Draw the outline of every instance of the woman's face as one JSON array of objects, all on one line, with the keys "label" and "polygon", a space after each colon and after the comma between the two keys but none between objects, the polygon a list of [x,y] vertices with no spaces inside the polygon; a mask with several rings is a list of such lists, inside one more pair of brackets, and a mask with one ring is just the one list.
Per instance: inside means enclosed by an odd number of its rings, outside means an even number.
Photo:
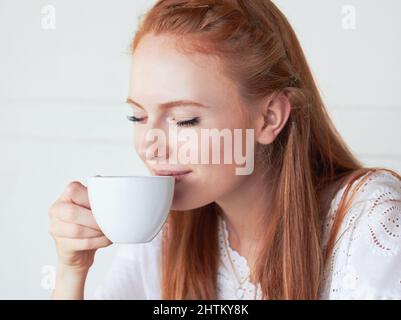
[{"label": "woman's face", "polygon": [[[251,118],[242,116],[245,109],[239,98],[234,84],[221,73],[217,60],[213,56],[198,54],[183,54],[175,48],[175,38],[164,35],[160,36],[146,35],[139,44],[133,55],[128,103],[132,106],[132,119],[135,123],[134,138],[135,150],[153,175],[167,174],[156,170],[191,171],[180,180],[176,180],[172,209],[181,211],[198,208],[224,197],[245,182],[251,176],[236,174],[236,168],[245,166],[243,162],[240,166],[234,159],[229,163],[224,163],[224,144],[222,138],[219,145],[213,142],[213,138],[201,139],[201,129],[215,129],[219,131],[227,127],[233,140],[232,147],[244,157],[246,152],[245,129],[252,128]],[[234,129],[242,129],[242,141],[234,140]],[[152,140],[146,137],[152,132],[164,135],[165,141],[159,137]],[[209,151],[210,158],[201,162],[200,157]],[[195,158],[186,157],[187,161],[183,160],[183,154],[195,156]],[[213,156],[221,157],[215,163],[211,160]],[[170,104],[178,101],[185,101],[185,104]],[[178,141],[179,134],[183,139]],[[204,130],[208,135],[211,131]]]}]

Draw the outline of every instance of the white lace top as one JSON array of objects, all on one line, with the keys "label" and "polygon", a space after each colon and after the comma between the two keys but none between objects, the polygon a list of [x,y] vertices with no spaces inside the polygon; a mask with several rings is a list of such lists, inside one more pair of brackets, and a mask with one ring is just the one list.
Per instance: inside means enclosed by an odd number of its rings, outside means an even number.
[{"label": "white lace top", "polygon": [[[319,296],[320,299],[401,299],[401,182],[388,172],[380,171],[373,174],[358,191],[347,213],[338,233],[335,246],[326,268]],[[143,244],[131,244],[119,245],[118,251],[106,278],[98,287],[95,293],[94,299],[160,299],[160,263],[161,231],[151,242]],[[219,226],[219,236],[220,260],[217,289],[219,299],[254,299],[256,289],[256,298],[261,299],[260,285],[256,286],[247,280],[242,286],[243,290],[238,290],[238,282],[227,256],[224,245],[224,236],[228,240],[228,231],[223,218],[223,229]],[[241,279],[245,279],[250,271],[247,260],[229,246],[230,255]],[[324,245],[327,239],[341,196],[345,188],[345,185],[333,198],[324,228]]]}]

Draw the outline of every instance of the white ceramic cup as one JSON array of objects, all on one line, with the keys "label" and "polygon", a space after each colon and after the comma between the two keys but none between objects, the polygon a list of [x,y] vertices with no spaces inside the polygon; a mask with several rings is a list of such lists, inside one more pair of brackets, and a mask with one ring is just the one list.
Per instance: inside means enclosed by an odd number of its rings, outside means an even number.
[{"label": "white ceramic cup", "polygon": [[92,176],[87,178],[88,195],[91,209],[95,219],[105,236],[114,243],[142,243],[149,242],[159,233],[167,218],[173,199],[175,182],[174,177],[168,176]]}]

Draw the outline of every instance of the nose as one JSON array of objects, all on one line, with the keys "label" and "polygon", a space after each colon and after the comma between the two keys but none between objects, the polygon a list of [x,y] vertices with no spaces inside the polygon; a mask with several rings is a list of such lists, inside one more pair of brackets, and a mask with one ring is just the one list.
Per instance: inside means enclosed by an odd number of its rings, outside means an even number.
[{"label": "nose", "polygon": [[157,128],[153,128],[146,130],[140,138],[140,147],[139,154],[142,159],[147,162],[155,162],[163,160],[167,161],[170,153],[169,150],[169,146],[167,142],[167,135],[165,131],[161,129]]}]

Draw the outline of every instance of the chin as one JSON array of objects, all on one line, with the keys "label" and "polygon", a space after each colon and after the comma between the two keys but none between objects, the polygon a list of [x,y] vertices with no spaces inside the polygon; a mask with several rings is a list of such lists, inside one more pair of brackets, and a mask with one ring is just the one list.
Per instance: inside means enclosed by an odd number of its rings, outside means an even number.
[{"label": "chin", "polygon": [[183,203],[178,201],[173,201],[173,203],[171,207],[171,210],[178,211],[186,211],[195,209],[196,207],[192,205],[187,203]]},{"label": "chin", "polygon": [[206,205],[210,203],[211,202],[205,203],[195,203],[192,199],[191,201],[191,197],[187,197],[187,199],[180,198],[175,195],[173,201],[171,208],[171,210],[178,211],[187,211],[197,209]]}]

